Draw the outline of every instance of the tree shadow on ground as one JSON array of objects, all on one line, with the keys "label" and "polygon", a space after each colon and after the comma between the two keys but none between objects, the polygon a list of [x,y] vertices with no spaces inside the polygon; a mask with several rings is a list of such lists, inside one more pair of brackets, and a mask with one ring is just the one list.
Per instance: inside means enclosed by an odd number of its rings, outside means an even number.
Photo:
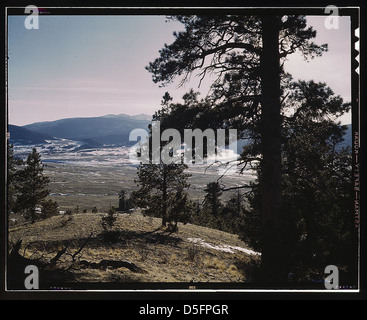
[{"label": "tree shadow on ground", "polygon": [[119,233],[121,241],[128,243],[134,242],[137,244],[161,244],[177,246],[180,242],[184,241],[179,237],[171,233],[165,232],[158,228],[152,231],[146,232],[142,232],[131,230],[120,230]]},{"label": "tree shadow on ground", "polygon": [[122,246],[130,244],[136,244],[136,246],[140,246],[148,244],[159,244],[176,246],[184,240],[172,232],[163,231],[159,228],[151,231],[138,231],[125,229],[121,230],[116,230],[112,231],[118,235],[113,243],[108,243],[104,241],[103,232],[91,235],[88,237],[77,237],[69,239],[55,240],[40,240],[27,243],[25,240],[23,243],[23,249],[20,250],[20,254],[24,254],[25,247],[37,256],[37,252],[42,253],[50,253],[57,252],[61,248],[67,246],[70,251],[75,251],[88,239],[87,247],[92,248],[97,248],[104,247],[107,245],[111,245]]}]

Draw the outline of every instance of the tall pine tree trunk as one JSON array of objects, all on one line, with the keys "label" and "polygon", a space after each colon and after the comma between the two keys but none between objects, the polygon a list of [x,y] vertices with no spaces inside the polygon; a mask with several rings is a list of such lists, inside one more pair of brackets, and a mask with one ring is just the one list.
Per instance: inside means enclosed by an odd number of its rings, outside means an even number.
[{"label": "tall pine tree trunk", "polygon": [[284,231],[282,227],[281,210],[282,201],[281,190],[281,127],[282,123],[280,109],[281,105],[280,100],[280,67],[279,42],[280,18],[276,16],[262,16],[262,39],[263,43],[261,59],[262,110],[261,121],[262,153],[263,156],[261,168],[261,182],[262,222],[261,231],[262,255],[261,280],[273,282],[284,282],[287,278],[287,268],[285,248],[282,239]]}]

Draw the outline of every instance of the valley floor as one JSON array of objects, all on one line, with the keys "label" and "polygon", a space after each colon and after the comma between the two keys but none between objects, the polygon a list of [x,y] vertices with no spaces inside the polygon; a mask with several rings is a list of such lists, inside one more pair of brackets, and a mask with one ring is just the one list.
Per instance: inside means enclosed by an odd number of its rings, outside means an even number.
[{"label": "valley floor", "polygon": [[[62,164],[47,163],[44,174],[52,180],[49,185],[50,193],[49,198],[59,203],[60,210],[73,209],[78,205],[81,211],[85,209],[90,213],[94,206],[101,212],[106,212],[112,204],[112,206],[118,207],[118,194],[122,190],[129,194],[138,188],[134,180],[138,178],[136,174],[137,170],[136,167],[130,166],[94,165]],[[189,179],[190,186],[189,193],[192,200],[197,201],[204,198],[206,185],[218,179],[218,169],[213,167],[205,171],[207,166],[201,167],[194,167],[186,172],[193,175]],[[230,187],[246,184],[254,180],[255,175],[251,170],[242,174],[236,174],[224,176],[221,181],[223,186]],[[223,193],[221,198],[223,201],[227,200],[236,193],[236,190]]]}]

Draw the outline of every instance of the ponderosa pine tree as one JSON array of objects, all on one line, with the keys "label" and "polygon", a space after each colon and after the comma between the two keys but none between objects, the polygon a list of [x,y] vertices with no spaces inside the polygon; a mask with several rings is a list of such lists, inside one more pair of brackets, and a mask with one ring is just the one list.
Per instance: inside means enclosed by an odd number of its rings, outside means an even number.
[{"label": "ponderosa pine tree", "polygon": [[33,222],[38,218],[37,216],[36,207],[41,205],[42,201],[49,195],[49,190],[46,188],[50,181],[50,179],[42,174],[44,170],[40,155],[34,147],[32,151],[28,156],[24,164],[24,168],[20,170],[18,174],[19,178],[19,195],[17,199],[17,211],[21,211],[25,213],[25,217],[29,219]]},{"label": "ponderosa pine tree", "polygon": [[[282,235],[285,245],[283,249],[287,254],[287,262],[290,272],[300,281],[310,276],[311,272],[318,272],[321,276],[326,265],[333,264],[349,270],[350,280],[355,282],[357,257],[357,248],[354,241],[357,235],[353,227],[351,209],[351,193],[352,181],[351,169],[352,161],[350,148],[344,148],[340,146],[344,138],[346,126],[341,126],[339,122],[332,120],[350,110],[350,104],[344,103],[341,97],[333,94],[332,90],[322,83],[300,81],[287,83],[287,95],[282,106],[282,114],[283,120],[282,135],[282,218],[288,230]],[[251,191],[253,195],[249,198],[252,210],[246,213],[243,234],[244,240],[257,250],[262,249],[259,241],[262,204],[260,184],[261,178]],[[258,175],[261,177],[262,166],[258,166]]]},{"label": "ponderosa pine tree", "polygon": [[[143,209],[143,214],[162,218],[162,226],[166,227],[168,223],[175,222],[179,221],[181,217],[186,221],[187,212],[186,207],[190,206],[187,196],[187,191],[189,184],[187,180],[190,175],[185,173],[187,166],[183,164],[166,164],[162,163],[158,164],[148,163],[150,164],[140,164],[137,171],[138,178],[136,182],[140,188],[135,193],[135,203]],[[177,203],[181,204],[180,208],[177,208]]]},{"label": "ponderosa pine tree", "polygon": [[18,193],[18,188],[19,180],[18,169],[22,164],[22,160],[16,158],[14,154],[14,149],[13,145],[8,142],[7,157],[7,201],[8,213],[13,212],[16,208],[16,201]]},{"label": "ponderosa pine tree", "polygon": [[220,198],[222,191],[218,182],[210,182],[204,190],[205,191],[205,195],[203,205],[203,210],[208,213],[213,214],[211,215],[217,216],[221,213],[222,205]]},{"label": "ponderosa pine tree", "polygon": [[243,211],[244,207],[243,195],[240,193],[240,189],[237,189],[236,193],[226,202],[224,210],[224,214],[236,217],[240,216],[241,212]]},{"label": "ponderosa pine tree", "polygon": [[[209,73],[218,75],[212,86],[212,92],[208,99],[209,107],[204,107],[199,118],[210,127],[238,128],[239,138],[247,138],[253,143],[242,160],[247,163],[260,154],[262,171],[261,181],[262,225],[261,240],[262,262],[262,281],[281,282],[286,281],[289,267],[286,263],[286,254],[283,249],[284,244],[280,235],[286,231],[281,218],[282,197],[281,192],[281,129],[282,125],[281,110],[281,88],[282,64],[285,58],[298,50],[308,59],[320,55],[327,50],[327,45],[317,46],[310,40],[316,36],[316,31],[306,25],[305,16],[295,15],[277,16],[273,15],[253,16],[230,15],[214,16],[180,16],[169,17],[184,24],[185,31],[174,33],[176,41],[160,50],[160,57],[148,65],[147,70],[153,74],[153,81],[164,85],[181,76],[182,83],[188,80],[189,76],[196,72],[203,80]],[[193,122],[194,117],[188,121]]]},{"label": "ponderosa pine tree", "polygon": [[[143,214],[162,218],[162,227],[167,227],[168,223],[173,232],[177,229],[177,221],[188,222],[189,216],[193,206],[187,195],[187,191],[190,185],[187,180],[191,175],[184,172],[189,167],[181,162],[171,161],[164,161],[161,157],[161,151],[168,142],[160,141],[157,146],[159,150],[153,150],[152,135],[152,126],[149,125],[150,134],[147,142],[142,144],[141,149],[136,151],[139,153],[144,150],[144,153],[149,155],[148,163],[140,163],[137,172],[138,179],[134,182],[138,183],[139,189],[133,193],[134,204],[143,208]],[[161,101],[162,109],[169,108],[172,98],[167,92]],[[174,151],[172,149],[168,152],[171,157]],[[161,120],[157,115],[153,120]]]},{"label": "ponderosa pine tree", "polygon": [[59,206],[57,202],[50,199],[46,200],[44,200],[40,203],[41,205],[41,212],[40,217],[43,219],[45,219],[51,216],[58,214],[59,210]]},{"label": "ponderosa pine tree", "polygon": [[124,212],[128,211],[130,209],[129,206],[128,199],[126,197],[126,192],[123,190],[121,190],[119,194],[119,198],[118,203],[119,203],[118,210]]}]

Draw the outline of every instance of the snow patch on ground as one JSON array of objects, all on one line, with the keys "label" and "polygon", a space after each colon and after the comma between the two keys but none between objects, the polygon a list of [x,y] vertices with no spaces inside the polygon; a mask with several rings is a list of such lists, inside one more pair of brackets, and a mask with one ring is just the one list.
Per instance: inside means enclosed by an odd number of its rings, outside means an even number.
[{"label": "snow patch on ground", "polygon": [[200,238],[188,238],[188,241],[199,245],[203,247],[216,250],[223,251],[230,253],[235,253],[236,250],[239,251],[246,253],[250,255],[261,255],[261,253],[248,249],[237,246],[223,245],[214,245],[207,242]]}]

